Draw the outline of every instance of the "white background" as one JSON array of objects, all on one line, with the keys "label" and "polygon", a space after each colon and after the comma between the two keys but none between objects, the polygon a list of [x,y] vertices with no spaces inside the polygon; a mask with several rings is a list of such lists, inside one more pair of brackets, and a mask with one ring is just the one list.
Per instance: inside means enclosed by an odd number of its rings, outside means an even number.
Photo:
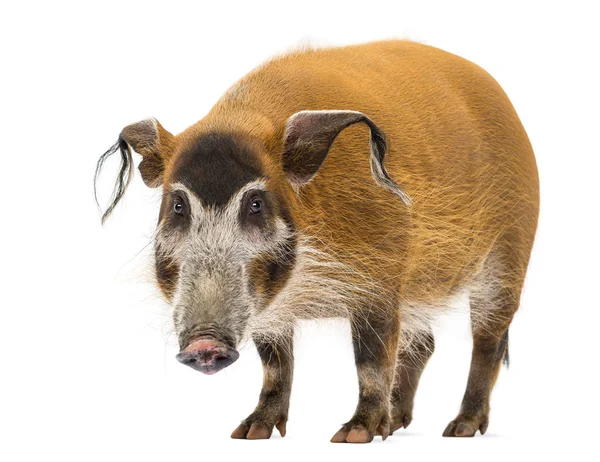
[{"label": "white background", "polygon": [[[1,250],[0,349],[0,460],[86,460],[288,460],[349,460],[504,460],[567,455],[575,461],[597,458],[598,406],[598,229],[599,126],[598,17],[590,2],[393,2],[338,2],[297,0],[269,5],[257,1],[229,2],[3,2],[0,11]],[[92,198],[94,164],[127,124],[153,115],[175,134],[202,117],[230,84],[267,58],[306,42],[318,45],[338,45],[392,37],[412,39],[443,48],[480,64],[499,81],[515,105],[536,151],[541,180],[542,206],[539,229],[521,308],[511,328],[511,367],[502,371],[493,397],[490,427],[486,436],[467,440],[443,439],[440,433],[457,412],[466,381],[470,351],[468,320],[464,314],[440,323],[436,352],[423,376],[411,427],[386,440],[363,446],[329,444],[329,437],[352,415],[358,392],[348,329],[342,322],[307,326],[298,334],[295,378],[287,437],[258,442],[229,440],[229,434],[256,404],[261,382],[260,360],[251,344],[244,348],[236,365],[208,378],[175,362],[176,340],[171,336],[169,312],[148,280],[145,251],[158,212],[159,192],[146,189],[138,173],[122,205],[103,229]],[[110,163],[102,183],[105,199],[117,165]]]}]

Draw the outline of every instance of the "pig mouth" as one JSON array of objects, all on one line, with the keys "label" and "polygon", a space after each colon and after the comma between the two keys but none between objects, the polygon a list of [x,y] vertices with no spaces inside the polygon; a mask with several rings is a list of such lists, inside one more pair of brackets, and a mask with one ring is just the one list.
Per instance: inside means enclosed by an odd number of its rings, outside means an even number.
[{"label": "pig mouth", "polygon": [[188,346],[176,355],[176,359],[183,364],[188,366],[193,369],[208,375],[212,375],[230,365],[234,363],[239,357],[239,352],[233,348],[218,340],[208,337],[201,337],[191,341]]}]

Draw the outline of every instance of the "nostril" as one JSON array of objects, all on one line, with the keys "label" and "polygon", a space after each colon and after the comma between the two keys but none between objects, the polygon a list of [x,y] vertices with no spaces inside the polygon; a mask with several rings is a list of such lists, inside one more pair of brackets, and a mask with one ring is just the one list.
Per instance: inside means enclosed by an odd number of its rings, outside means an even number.
[{"label": "nostril", "polygon": [[218,355],[213,359],[218,362],[222,362],[222,361],[230,359],[228,358],[230,357],[223,355]]}]

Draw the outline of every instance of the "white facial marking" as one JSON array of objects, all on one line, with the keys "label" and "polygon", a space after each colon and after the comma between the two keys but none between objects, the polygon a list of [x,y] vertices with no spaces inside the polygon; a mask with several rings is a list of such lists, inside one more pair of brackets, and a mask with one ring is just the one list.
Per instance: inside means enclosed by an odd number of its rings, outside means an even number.
[{"label": "white facial marking", "polygon": [[243,214],[241,207],[248,202],[242,199],[250,190],[266,191],[266,180],[260,179],[250,182],[238,190],[224,206],[215,207],[204,204],[191,190],[181,183],[173,183],[170,188],[173,193],[179,192],[186,197],[188,225],[184,229],[174,226],[166,227],[169,217],[165,216],[160,222],[156,241],[157,253],[171,258],[179,267],[179,276],[173,300],[175,328],[178,334],[195,323],[201,324],[225,326],[239,338],[243,336],[247,319],[256,309],[256,301],[250,287],[248,266],[253,259],[269,252],[276,252],[292,235],[282,218],[276,218],[273,229],[269,233],[243,225],[240,219]]}]

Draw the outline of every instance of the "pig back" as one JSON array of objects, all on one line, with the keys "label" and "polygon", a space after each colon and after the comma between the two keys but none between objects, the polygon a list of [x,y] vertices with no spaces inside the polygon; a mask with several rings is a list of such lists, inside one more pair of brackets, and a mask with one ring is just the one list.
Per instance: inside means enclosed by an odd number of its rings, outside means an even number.
[{"label": "pig back", "polygon": [[301,232],[313,238],[313,242],[346,263],[376,278],[400,282],[404,296],[418,303],[433,303],[461,288],[478,269],[496,242],[508,233],[516,234],[526,248],[535,231],[538,209],[538,180],[534,155],[526,133],[506,94],[489,74],[471,62],[438,49],[406,41],[389,41],[341,48],[299,51],[273,60],[253,71],[228,91],[202,123],[212,126],[229,125],[232,129],[241,128],[264,139],[271,163],[280,164],[285,121],[294,113],[303,110],[351,110],[363,112],[384,131],[388,144],[385,164],[391,177],[411,196],[413,206],[407,207],[394,195],[378,186],[372,178],[369,166],[368,127],[359,124],[349,127],[338,136],[315,178],[301,190],[295,213],[301,222]]}]

